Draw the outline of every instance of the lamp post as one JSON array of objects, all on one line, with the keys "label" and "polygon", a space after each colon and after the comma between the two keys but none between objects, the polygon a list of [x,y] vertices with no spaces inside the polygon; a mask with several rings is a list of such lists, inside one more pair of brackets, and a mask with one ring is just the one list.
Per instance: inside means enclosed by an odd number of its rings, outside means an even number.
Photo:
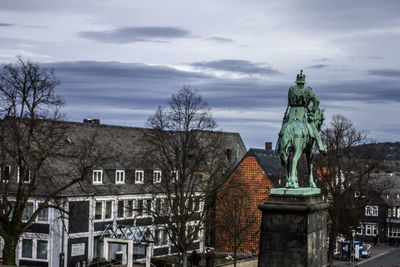
[{"label": "lamp post", "polygon": [[351,231],[352,235],[351,249],[352,261],[352,266],[354,267],[355,257],[354,243],[355,237],[355,231],[354,229]]}]

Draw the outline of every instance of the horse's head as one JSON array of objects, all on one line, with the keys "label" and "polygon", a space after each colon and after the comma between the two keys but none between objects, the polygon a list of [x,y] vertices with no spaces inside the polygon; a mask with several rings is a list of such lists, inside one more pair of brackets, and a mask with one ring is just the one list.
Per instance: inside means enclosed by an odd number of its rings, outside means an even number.
[{"label": "horse's head", "polygon": [[322,109],[318,108],[315,112],[314,114],[314,118],[315,126],[318,128],[316,129],[320,129],[320,128],[322,124],[325,119],[324,114],[325,109]]}]

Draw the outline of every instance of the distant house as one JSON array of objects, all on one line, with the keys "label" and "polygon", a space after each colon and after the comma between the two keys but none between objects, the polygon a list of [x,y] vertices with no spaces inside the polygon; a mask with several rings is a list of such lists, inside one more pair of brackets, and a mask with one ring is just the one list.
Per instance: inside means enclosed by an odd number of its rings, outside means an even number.
[{"label": "distant house", "polygon": [[[171,243],[162,223],[154,220],[148,210],[161,208],[163,204],[163,192],[155,192],[152,184],[160,182],[165,176],[164,171],[156,166],[151,166],[142,160],[146,152],[146,146],[142,143],[143,132],[151,130],[142,128],[101,125],[98,120],[88,120],[83,123],[66,122],[70,127],[71,135],[64,141],[71,143],[81,137],[96,133],[101,148],[113,150],[117,156],[115,159],[93,169],[85,181],[81,184],[75,185],[59,196],[58,201],[63,204],[63,209],[70,213],[66,216],[56,209],[46,209],[41,212],[35,222],[26,233],[22,235],[18,245],[17,258],[17,264],[21,265],[54,267],[61,266],[83,266],[97,257],[104,257],[110,260],[118,259],[128,266],[132,266],[134,259],[143,259],[146,255],[159,256],[173,254],[179,252]],[[234,165],[244,154],[246,149],[242,140],[238,133],[217,132],[226,138],[226,158]],[[1,183],[16,183],[18,175],[11,171],[12,164],[3,164]],[[41,201],[41,195],[37,194],[35,198],[29,199],[26,212],[32,214]],[[203,250],[205,243],[205,232],[201,231],[198,235],[198,241],[193,245],[193,249]],[[204,209],[204,202],[194,203],[198,209]],[[0,258],[4,244],[0,238]],[[60,168],[65,168],[61,161]]]},{"label": "distant house", "polygon": [[369,203],[362,212],[360,227],[356,237],[362,241],[373,242],[377,235],[379,234],[379,242],[396,242],[400,241],[400,192],[391,192],[382,194]]},{"label": "distant house", "polygon": [[[235,242],[237,247],[237,252],[252,253],[258,253],[259,241],[259,234],[262,214],[258,209],[259,205],[264,203],[268,198],[271,189],[277,187],[281,187],[285,185],[284,173],[281,167],[280,162],[279,155],[273,152],[271,148],[271,143],[266,143],[266,149],[250,149],[235,167],[230,174],[225,182],[217,191],[215,247],[217,251],[233,252]],[[235,240],[235,227],[242,233],[237,235]]]}]

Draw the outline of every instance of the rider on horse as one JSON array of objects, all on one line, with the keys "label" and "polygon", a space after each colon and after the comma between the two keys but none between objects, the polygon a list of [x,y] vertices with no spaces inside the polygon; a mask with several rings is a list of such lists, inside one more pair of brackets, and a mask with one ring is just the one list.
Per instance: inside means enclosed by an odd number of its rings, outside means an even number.
[{"label": "rider on horse", "polygon": [[[314,121],[314,114],[317,109],[319,105],[319,101],[310,87],[304,86],[305,82],[305,76],[301,70],[300,74],[297,74],[296,85],[289,88],[288,97],[288,106],[286,110],[284,118],[283,123],[294,121],[298,121],[302,123],[306,126],[311,137],[315,140],[317,145],[320,152],[326,154],[326,149],[322,143],[322,141],[319,132],[314,123],[309,123]],[[311,110],[310,110],[308,106],[312,100],[313,104]]]}]

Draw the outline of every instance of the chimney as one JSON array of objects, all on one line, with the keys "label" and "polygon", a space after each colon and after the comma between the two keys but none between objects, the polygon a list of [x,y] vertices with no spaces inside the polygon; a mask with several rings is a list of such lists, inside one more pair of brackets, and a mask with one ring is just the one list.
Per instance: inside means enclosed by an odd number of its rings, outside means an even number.
[{"label": "chimney", "polygon": [[99,119],[87,118],[83,120],[83,123],[86,124],[98,125],[100,124],[100,120]]},{"label": "chimney", "polygon": [[272,150],[272,142],[265,142],[265,150]]}]

